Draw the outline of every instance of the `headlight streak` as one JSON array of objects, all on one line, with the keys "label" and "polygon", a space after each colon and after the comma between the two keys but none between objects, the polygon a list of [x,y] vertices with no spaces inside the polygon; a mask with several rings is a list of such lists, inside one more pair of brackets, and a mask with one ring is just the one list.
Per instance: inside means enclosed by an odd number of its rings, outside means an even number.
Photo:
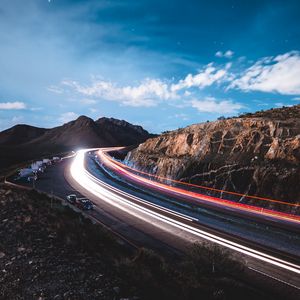
[{"label": "headlight streak", "polygon": [[[168,217],[137,204],[127,199],[131,199],[137,202],[144,203],[146,202],[140,198],[131,195],[107,184],[92,175],[85,169],[84,165],[85,153],[91,150],[87,150],[80,150],[75,157],[70,169],[71,175],[76,182],[103,201],[104,201],[120,209],[141,219],[145,220],[158,227],[163,227],[157,222],[152,222],[148,219],[156,220],[191,234],[197,237],[203,238],[233,250],[279,267],[295,273],[300,274],[300,266],[295,264],[251,248],[247,247],[210,233],[204,231]],[[156,205],[150,204],[170,215],[176,215],[177,218],[192,221],[190,217],[169,210]],[[147,206],[151,206],[147,202]],[[145,218],[146,215],[149,219]]]},{"label": "headlight streak", "polygon": [[300,217],[295,215],[290,214],[276,211],[264,208],[257,207],[250,205],[239,203],[234,202],[224,199],[217,198],[185,190],[150,180],[132,173],[126,170],[126,166],[112,159],[106,152],[109,152],[121,149],[123,148],[107,148],[103,149],[101,148],[98,152],[99,157],[104,164],[115,171],[124,176],[149,187],[159,190],[173,193],[180,196],[187,197],[191,198],[201,203],[205,202],[211,204],[220,205],[226,208],[232,208],[236,210],[243,211],[270,218],[292,222],[296,224],[300,224]]}]

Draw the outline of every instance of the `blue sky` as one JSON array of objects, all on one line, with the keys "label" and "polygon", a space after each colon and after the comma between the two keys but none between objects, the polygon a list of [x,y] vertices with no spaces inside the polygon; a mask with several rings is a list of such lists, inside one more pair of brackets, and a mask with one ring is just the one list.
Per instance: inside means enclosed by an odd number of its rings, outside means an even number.
[{"label": "blue sky", "polygon": [[119,118],[144,126],[148,130],[156,133],[224,116],[300,103],[300,1],[227,1],[131,0],[107,1],[97,0],[0,0],[0,131],[20,122],[42,127],[51,127],[60,125],[83,114],[96,119],[103,116]]}]

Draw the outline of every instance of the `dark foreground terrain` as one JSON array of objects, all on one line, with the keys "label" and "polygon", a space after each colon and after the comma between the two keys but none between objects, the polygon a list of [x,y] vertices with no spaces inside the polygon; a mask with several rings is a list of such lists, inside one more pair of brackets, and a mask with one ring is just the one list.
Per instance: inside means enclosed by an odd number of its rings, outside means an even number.
[{"label": "dark foreground terrain", "polygon": [[237,279],[243,271],[243,267],[232,259],[229,254],[218,248],[210,248],[206,245],[195,245],[185,257],[174,259],[165,259],[151,251],[146,249],[134,250],[127,245],[122,244],[100,226],[95,224],[59,201],[33,191],[12,190],[2,185],[0,189],[0,299],[144,299],[265,299],[269,298],[261,292],[254,289]]}]

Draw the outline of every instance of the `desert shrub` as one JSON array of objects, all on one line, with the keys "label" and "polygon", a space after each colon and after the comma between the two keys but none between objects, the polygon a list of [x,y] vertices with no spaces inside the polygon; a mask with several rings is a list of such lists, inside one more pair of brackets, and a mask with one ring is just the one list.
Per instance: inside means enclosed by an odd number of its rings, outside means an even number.
[{"label": "desert shrub", "polygon": [[137,253],[133,259],[127,259],[117,262],[117,267],[122,277],[127,279],[126,280],[122,288],[123,292],[128,295],[136,294],[143,299],[178,299],[179,292],[178,285],[176,288],[176,276],[173,270],[160,255],[149,249],[141,248]]},{"label": "desert shrub", "polygon": [[215,244],[201,243],[196,243],[189,249],[188,254],[183,262],[183,269],[187,276],[196,281],[202,278],[222,277],[223,276],[235,274],[235,275],[243,271],[243,265],[235,260],[233,258],[229,251],[229,250],[222,248]]}]

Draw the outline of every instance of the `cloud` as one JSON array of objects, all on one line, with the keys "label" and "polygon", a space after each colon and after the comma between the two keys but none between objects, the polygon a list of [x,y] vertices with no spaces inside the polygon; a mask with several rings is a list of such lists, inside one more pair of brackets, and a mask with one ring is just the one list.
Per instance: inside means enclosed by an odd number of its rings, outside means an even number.
[{"label": "cloud", "polygon": [[228,75],[228,70],[231,66],[231,64],[227,64],[224,68],[218,69],[214,67],[212,63],[209,63],[202,71],[195,75],[189,74],[182,80],[175,84],[172,84],[171,89],[171,91],[175,92],[180,90],[189,88],[193,87],[197,87],[200,89],[202,89],[213,84],[222,80],[226,80],[229,74]]},{"label": "cloud", "polygon": [[228,50],[224,52],[220,51],[217,51],[215,54],[216,58],[217,57],[223,58],[222,57],[228,58],[228,59],[233,57],[234,53],[233,51],[229,50]]},{"label": "cloud", "polygon": [[64,112],[66,113],[62,113],[59,118],[59,121],[62,123],[66,123],[78,118],[79,116],[79,115],[73,112]]},{"label": "cloud", "polygon": [[25,109],[26,107],[25,103],[16,101],[17,102],[0,102],[0,110],[16,110]]},{"label": "cloud", "polygon": [[300,101],[300,97],[295,97],[291,100],[296,101]]},{"label": "cloud", "polygon": [[11,124],[16,125],[14,124],[18,124],[23,121],[24,117],[23,119],[23,116],[14,116],[11,120]]},{"label": "cloud", "polygon": [[91,113],[95,113],[99,111],[98,110],[94,108],[90,108],[89,110]]},{"label": "cloud", "polygon": [[[96,79],[94,78],[90,84],[81,84],[80,82],[68,79],[63,80],[58,87],[52,85],[47,89],[54,93],[70,93],[75,92],[84,99],[78,100],[84,104],[94,104],[99,100],[115,101],[127,106],[138,107],[150,107],[157,106],[160,102],[168,100],[177,100],[183,97],[189,97],[192,93],[187,89],[194,88],[203,89],[216,83],[227,81],[232,79],[232,74],[227,71],[231,68],[231,63],[228,63],[222,67],[217,68],[211,63],[207,65],[195,75],[189,74],[184,78],[174,83],[174,81],[149,78],[142,80],[139,84],[133,85],[121,85],[115,82],[103,79]],[[177,93],[182,90],[182,95]]]},{"label": "cloud", "polygon": [[52,85],[48,87],[47,90],[53,93],[60,94],[62,94],[64,91],[62,88]]},{"label": "cloud", "polygon": [[293,105],[289,104],[285,104],[281,102],[275,103],[275,106],[278,107],[285,107],[283,106],[287,107],[291,107]]},{"label": "cloud", "polygon": [[138,85],[134,86],[120,86],[110,81],[100,80],[96,80],[90,85],[82,85],[76,81],[66,80],[62,81],[62,85],[70,87],[78,93],[87,97],[93,97],[95,98],[113,101],[117,101],[124,105],[132,106],[137,107],[146,107],[155,106],[161,100],[176,98],[176,95],[169,90],[168,84],[161,80],[155,79],[146,79]]},{"label": "cloud", "polygon": [[276,92],[280,94],[293,95],[300,95],[300,52],[294,51],[273,57],[267,57],[257,62],[243,72],[241,76],[233,81],[229,88],[237,88],[241,90],[248,91]]},{"label": "cloud", "polygon": [[83,104],[90,105],[96,104],[98,102],[96,100],[88,98],[85,98],[79,101]]},{"label": "cloud", "polygon": [[9,118],[0,118],[0,130],[4,130],[13,126],[24,122],[24,117],[22,116],[13,116]]},{"label": "cloud", "polygon": [[187,114],[183,113],[177,113],[179,114],[175,114],[169,117],[170,118],[175,118],[179,119],[184,120],[184,121],[189,120],[189,116]]},{"label": "cloud", "polygon": [[202,100],[191,100],[190,103],[191,104],[193,108],[195,108],[200,112],[211,113],[222,114],[226,115],[227,114],[233,114],[238,113],[240,109],[244,107],[241,103],[234,102],[231,100],[222,100],[218,101],[216,98],[212,97],[207,97]]},{"label": "cloud", "polygon": [[40,111],[44,109],[41,107],[33,107],[29,109],[32,111]]}]

